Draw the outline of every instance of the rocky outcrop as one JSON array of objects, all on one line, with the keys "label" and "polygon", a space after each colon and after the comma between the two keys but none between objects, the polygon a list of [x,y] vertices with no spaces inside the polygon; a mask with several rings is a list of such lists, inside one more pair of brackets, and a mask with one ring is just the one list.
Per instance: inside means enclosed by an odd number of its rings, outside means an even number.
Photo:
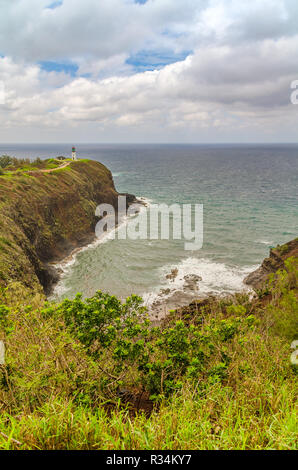
[{"label": "rocky outcrop", "polygon": [[[98,220],[95,215],[95,210],[98,204],[109,203],[117,210],[118,202],[118,194],[115,188],[111,172],[104,165],[94,161],[78,161],[70,164],[67,168],[51,173],[36,172],[17,174],[10,178],[0,177],[0,286],[15,280],[20,282],[26,287],[36,290],[44,290],[47,294],[59,278],[59,273],[51,263],[60,261],[73,251],[93,241],[95,237],[95,226]],[[136,201],[134,196],[128,194],[127,203],[130,204]]]},{"label": "rocky outcrop", "polygon": [[255,271],[250,274],[244,279],[244,283],[252,287],[256,290],[261,289],[265,285],[269,275],[276,272],[280,269],[285,269],[285,260],[290,257],[298,257],[298,237],[286,244],[275,248],[270,250],[270,254],[268,258],[264,259],[262,265]]},{"label": "rocky outcrop", "polygon": [[184,283],[180,286],[173,284],[179,275],[179,268],[173,268],[170,273],[165,276],[170,286],[160,290],[152,302],[149,302],[148,306],[151,318],[155,321],[164,318],[170,310],[178,308],[189,304],[193,300],[198,297],[203,295],[199,293],[199,283],[203,278],[195,274],[189,274],[184,276],[183,279]]}]

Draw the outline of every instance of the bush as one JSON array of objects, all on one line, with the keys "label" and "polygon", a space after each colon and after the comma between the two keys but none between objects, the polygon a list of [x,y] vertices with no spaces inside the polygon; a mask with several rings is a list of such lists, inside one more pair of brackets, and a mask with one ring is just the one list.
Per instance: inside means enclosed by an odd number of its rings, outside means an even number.
[{"label": "bush", "polygon": [[0,158],[0,168],[4,169],[13,164],[13,158],[7,155],[2,155]]},{"label": "bush", "polygon": [[[226,370],[230,361],[226,346],[237,337],[241,343],[243,337],[254,325],[255,319],[253,315],[245,316],[246,308],[239,306],[229,306],[230,318],[210,318],[204,326],[191,322],[187,325],[181,320],[172,322],[169,327],[152,327],[142,304],[142,299],[136,296],[129,297],[123,304],[117,298],[99,291],[93,298],[83,300],[79,293],[73,301],[66,300],[56,308],[51,307],[43,310],[43,316],[57,318],[57,323],[62,317],[72,336],[83,344],[88,355],[103,364],[107,380],[102,382],[103,389],[109,383],[109,391],[114,393],[121,384],[143,387],[150,395],[153,400],[159,400],[170,395],[181,388],[181,380],[196,381],[209,374],[208,369],[220,380],[226,378],[225,374],[215,372],[222,369]],[[110,387],[112,377],[113,387]]]}]

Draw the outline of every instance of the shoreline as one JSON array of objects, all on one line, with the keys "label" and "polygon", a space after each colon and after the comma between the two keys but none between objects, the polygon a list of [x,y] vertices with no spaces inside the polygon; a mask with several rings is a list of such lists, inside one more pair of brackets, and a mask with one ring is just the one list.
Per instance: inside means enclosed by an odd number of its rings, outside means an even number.
[{"label": "shoreline", "polygon": [[[119,221],[117,220],[115,228],[109,232],[107,232],[100,238],[96,238],[95,229],[93,235],[90,234],[88,241],[84,242],[77,247],[73,249],[64,257],[58,261],[54,261],[47,263],[47,268],[55,275],[55,279],[47,289],[46,296],[49,300],[55,294],[55,290],[63,278],[63,275],[67,273],[67,268],[72,266],[76,261],[78,254],[86,250],[95,248],[100,245],[106,242],[114,231],[116,232],[118,230],[130,220],[126,216],[123,220]],[[142,197],[137,197],[133,195],[129,194],[118,194],[123,195],[129,196],[130,200],[127,201],[127,208],[133,204],[139,204],[148,208],[150,201]]]}]

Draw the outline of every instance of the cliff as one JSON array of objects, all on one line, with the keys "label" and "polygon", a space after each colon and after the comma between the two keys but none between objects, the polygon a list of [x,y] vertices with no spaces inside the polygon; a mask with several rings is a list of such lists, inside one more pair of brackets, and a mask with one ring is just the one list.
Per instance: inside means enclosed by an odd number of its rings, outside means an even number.
[{"label": "cliff", "polygon": [[291,257],[298,257],[298,237],[284,245],[271,249],[269,257],[265,259],[259,268],[255,271],[249,274],[244,280],[245,284],[252,286],[256,290],[262,288],[266,282],[270,274],[275,273],[280,269],[285,269],[285,260]]},{"label": "cliff", "polygon": [[115,189],[111,172],[103,165],[94,161],[77,161],[58,171],[48,172],[35,171],[10,174],[0,176],[0,285],[5,286],[10,280],[20,281],[25,287],[35,290],[49,292],[53,283],[57,281],[58,274],[48,263],[59,261],[69,254],[72,250],[92,241],[95,237],[94,230],[96,222],[95,211],[97,205],[101,203],[111,203],[116,209],[118,193]]}]

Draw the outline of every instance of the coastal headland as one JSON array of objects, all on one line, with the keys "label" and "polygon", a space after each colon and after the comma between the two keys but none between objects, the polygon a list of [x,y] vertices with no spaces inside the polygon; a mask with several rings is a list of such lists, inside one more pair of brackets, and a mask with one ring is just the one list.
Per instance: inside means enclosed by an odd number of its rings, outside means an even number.
[{"label": "coastal headland", "polygon": [[[54,168],[42,169],[28,167],[21,171],[10,171],[0,175],[0,285],[4,286],[11,281],[21,282],[28,289],[49,293],[53,285],[59,279],[59,274],[52,264],[62,260],[75,250],[93,241],[95,237],[95,227],[97,220],[95,210],[98,204],[107,203],[112,205],[117,210],[118,193],[115,188],[111,172],[101,163],[89,160],[82,160],[73,162],[68,162]],[[127,204],[135,202],[134,196],[127,194]]]}]

